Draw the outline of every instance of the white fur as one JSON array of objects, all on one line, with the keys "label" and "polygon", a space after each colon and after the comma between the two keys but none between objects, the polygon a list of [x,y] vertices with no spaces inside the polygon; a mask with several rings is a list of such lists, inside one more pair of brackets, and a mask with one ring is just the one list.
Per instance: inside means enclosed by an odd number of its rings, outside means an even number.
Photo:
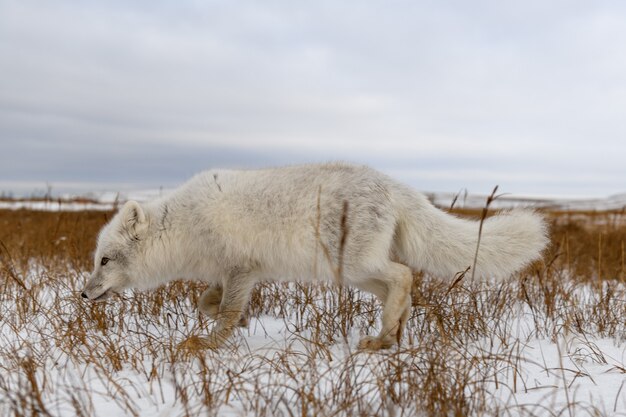
[{"label": "white fur", "polygon": [[[411,270],[424,270],[448,279],[472,265],[477,244],[479,223],[458,218],[435,208],[423,195],[368,167],[336,163],[244,171],[213,170],[197,175],[168,196],[145,204],[128,202],[101,232],[96,252],[94,272],[85,289],[84,297],[94,299],[129,287],[150,288],[174,279],[183,278],[213,282],[224,289],[221,304],[213,310],[224,312],[230,308],[240,312],[254,283],[263,280],[335,280],[340,269],[343,282],[375,293],[384,302],[383,329],[380,336],[362,341],[362,347],[377,348],[389,346],[400,335],[409,310]],[[545,223],[539,215],[531,211],[516,210],[487,219],[484,223],[476,268],[478,276],[506,277],[539,257],[547,242]],[[227,338],[234,318],[218,322],[218,327]],[[112,259],[105,266],[100,265],[103,256]],[[341,226],[345,208],[345,230]]]}]

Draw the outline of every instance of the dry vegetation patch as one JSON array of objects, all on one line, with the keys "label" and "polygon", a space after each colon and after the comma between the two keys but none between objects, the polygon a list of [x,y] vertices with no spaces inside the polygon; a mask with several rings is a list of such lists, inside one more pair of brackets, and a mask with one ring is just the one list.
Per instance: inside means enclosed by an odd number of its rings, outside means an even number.
[{"label": "dry vegetation patch", "polygon": [[357,290],[326,285],[262,284],[255,289],[249,306],[251,321],[223,350],[180,352],[176,344],[192,335],[205,334],[213,323],[194,308],[204,284],[180,281],[148,293],[131,292],[101,304],[84,303],[78,295],[92,266],[91,256],[99,229],[111,216],[110,211],[45,212],[0,210],[0,415],[86,416],[99,415],[163,416],[230,415],[271,416],[347,416],[588,415],[625,415],[626,399],[623,341],[626,334],[624,247],[626,228],[623,213],[550,213],[552,243],[543,260],[505,282],[473,282],[468,278],[443,280],[416,274],[413,287],[413,309],[402,346],[377,353],[358,352],[354,348],[361,334],[373,334],[380,325],[380,308],[374,298]]}]

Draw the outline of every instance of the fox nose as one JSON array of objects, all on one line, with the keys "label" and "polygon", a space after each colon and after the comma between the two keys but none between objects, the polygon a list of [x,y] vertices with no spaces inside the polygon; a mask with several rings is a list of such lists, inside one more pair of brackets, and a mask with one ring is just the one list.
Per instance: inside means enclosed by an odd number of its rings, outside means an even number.
[{"label": "fox nose", "polygon": [[87,299],[85,298],[89,298],[88,297],[85,292],[82,292],[81,295],[81,297]]}]

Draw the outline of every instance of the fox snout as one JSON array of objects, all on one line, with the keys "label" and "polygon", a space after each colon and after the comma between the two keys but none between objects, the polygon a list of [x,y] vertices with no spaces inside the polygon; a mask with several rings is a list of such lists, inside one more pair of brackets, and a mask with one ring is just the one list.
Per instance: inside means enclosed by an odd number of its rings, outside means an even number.
[{"label": "fox snout", "polygon": [[89,279],[81,293],[81,297],[93,301],[100,301],[110,297],[112,292],[112,288],[105,288],[100,277],[99,278],[97,274]]},{"label": "fox snout", "polygon": [[[90,299],[89,295],[84,291],[82,292],[80,293],[82,294],[80,294],[82,298],[86,299]],[[92,300],[94,299],[93,297]]]},{"label": "fox snout", "polygon": [[102,301],[109,298],[113,293],[112,288],[111,290],[110,288],[103,291],[89,291],[85,289],[82,293],[81,291],[81,297],[88,300],[93,301]]}]

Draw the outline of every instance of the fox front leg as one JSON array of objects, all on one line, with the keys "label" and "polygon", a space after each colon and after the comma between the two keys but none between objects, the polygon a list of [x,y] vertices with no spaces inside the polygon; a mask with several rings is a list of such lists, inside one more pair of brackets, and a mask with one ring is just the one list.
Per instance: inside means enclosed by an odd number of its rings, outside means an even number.
[{"label": "fox front leg", "polygon": [[[235,270],[228,279],[223,283],[221,299],[215,319],[216,323],[212,330],[206,338],[202,338],[197,336],[193,336],[180,344],[179,348],[186,350],[216,349],[224,345],[227,340],[232,336],[235,328],[242,318],[243,311],[249,299],[250,293],[256,282],[256,278],[252,272],[242,272]],[[208,289],[201,299],[207,294],[205,301],[212,301],[211,297],[215,297],[216,292],[208,292],[214,289]],[[205,306],[214,304],[208,302]]]},{"label": "fox front leg", "polygon": [[[223,296],[223,287],[220,285],[213,285],[203,292],[200,297],[198,303],[198,308],[202,313],[206,314],[211,318],[215,320],[218,318],[219,311]],[[245,310],[237,323],[239,327],[248,327],[248,318]]]}]

